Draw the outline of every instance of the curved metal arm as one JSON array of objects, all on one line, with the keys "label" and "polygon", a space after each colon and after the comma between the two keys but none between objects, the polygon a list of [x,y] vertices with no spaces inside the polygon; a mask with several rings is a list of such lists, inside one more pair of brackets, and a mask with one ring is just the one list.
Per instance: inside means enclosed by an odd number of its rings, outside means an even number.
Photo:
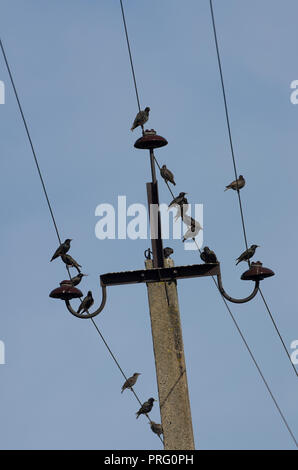
[{"label": "curved metal arm", "polygon": [[236,303],[244,303],[249,301],[253,299],[256,295],[258,291],[259,287],[259,281],[255,281],[255,287],[253,291],[248,297],[241,299],[236,299],[228,295],[225,291],[222,284],[221,274],[220,271],[218,275],[217,273],[218,287],[220,292],[223,296],[226,299],[231,302]]},{"label": "curved metal arm", "polygon": [[70,304],[69,300],[65,300],[66,306],[70,313],[78,318],[84,318],[84,319],[88,318],[92,318],[99,314],[104,308],[107,300],[106,286],[101,286],[102,288],[102,301],[100,306],[95,312],[84,315],[80,314],[73,309]]}]

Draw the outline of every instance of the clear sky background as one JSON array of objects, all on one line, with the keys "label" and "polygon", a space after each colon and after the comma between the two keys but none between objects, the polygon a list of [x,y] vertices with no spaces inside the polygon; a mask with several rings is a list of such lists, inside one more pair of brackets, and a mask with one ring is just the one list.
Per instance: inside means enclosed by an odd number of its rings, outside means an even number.
[{"label": "clear sky background", "polygon": [[[10,62],[62,238],[73,238],[71,253],[90,276],[80,284],[85,294],[91,288],[98,305],[100,300],[99,275],[108,272],[142,268],[149,240],[98,240],[95,236],[95,207],[102,202],[116,204],[118,195],[126,195],[128,204],[146,202],[145,183],[151,179],[147,152],[136,150],[133,145],[141,132],[129,130],[137,108],[119,4],[118,0],[0,0],[0,33]],[[58,244],[4,62],[0,57],[0,78],[6,84],[6,104],[0,106],[1,124],[1,294],[0,339],[6,344],[6,365],[0,365],[0,447],[4,449],[161,449],[161,444],[142,416],[137,422],[134,415],[139,406],[130,392],[120,394],[123,379],[90,321],[76,319],[68,313],[62,301],[50,299],[49,294],[67,274],[61,261],[48,262]],[[298,40],[297,20],[298,8],[296,0],[214,0],[214,5],[238,170],[248,180],[242,195],[249,244],[261,245],[255,258],[274,270],[276,276],[262,282],[263,290],[288,348],[298,337],[297,285],[297,139],[298,107],[290,103],[290,83],[298,78],[297,46]],[[204,203],[204,242],[215,250],[222,264],[224,286],[232,296],[246,296],[253,286],[239,279],[246,266],[234,261],[244,249],[237,194],[223,191],[226,184],[234,179],[213,37],[208,0],[124,0],[142,108],[151,106],[149,126],[168,139],[169,145],[156,152],[156,157],[176,174],[176,191],[187,191],[190,203]],[[210,278],[180,281],[178,287],[196,448],[204,449],[294,449],[294,445]],[[95,320],[128,376],[136,371],[143,373],[135,389],[141,398],[158,397],[146,289],[145,285],[109,288],[107,307]],[[297,438],[298,432],[297,379],[259,296],[250,303],[230,306],[277,400]],[[180,240],[171,241],[176,265],[199,263],[198,253],[184,250]],[[160,200],[166,203],[171,200],[165,184],[160,184]],[[151,414],[153,420],[161,422],[157,403]]]}]

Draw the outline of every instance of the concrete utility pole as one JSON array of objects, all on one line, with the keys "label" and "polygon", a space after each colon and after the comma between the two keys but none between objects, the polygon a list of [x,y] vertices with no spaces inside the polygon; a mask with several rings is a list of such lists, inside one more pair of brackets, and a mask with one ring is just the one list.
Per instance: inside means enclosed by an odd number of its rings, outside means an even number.
[{"label": "concrete utility pole", "polygon": [[[152,333],[158,387],[161,418],[164,434],[164,448],[168,450],[194,450],[194,441],[190,406],[181,326],[176,281],[171,282],[161,282],[147,283]],[[165,267],[174,267],[174,262],[168,258],[165,262]],[[149,270],[153,267],[153,260],[147,260],[145,264]]]}]

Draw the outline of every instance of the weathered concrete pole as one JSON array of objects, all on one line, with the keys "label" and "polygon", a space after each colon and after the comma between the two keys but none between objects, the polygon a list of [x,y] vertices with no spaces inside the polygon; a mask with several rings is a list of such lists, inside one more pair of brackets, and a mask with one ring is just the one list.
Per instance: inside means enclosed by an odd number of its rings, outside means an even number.
[{"label": "weathered concrete pole", "polygon": [[[164,434],[164,449],[169,450],[194,450],[194,441],[190,406],[185,361],[176,282],[155,282],[147,284],[153,343],[158,387],[161,418]],[[172,259],[164,259],[165,267],[175,266]],[[146,260],[145,264],[147,269],[153,268],[153,260]]]}]

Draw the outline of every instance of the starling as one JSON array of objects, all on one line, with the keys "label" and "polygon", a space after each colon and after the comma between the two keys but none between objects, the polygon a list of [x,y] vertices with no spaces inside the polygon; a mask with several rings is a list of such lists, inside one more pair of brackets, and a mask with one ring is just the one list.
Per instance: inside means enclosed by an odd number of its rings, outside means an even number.
[{"label": "starling", "polygon": [[136,412],[137,418],[142,414],[146,414],[148,413],[152,410],[153,406],[153,402],[156,400],[153,398],[149,398],[147,402],[143,403],[141,407],[137,413]]},{"label": "starling", "polygon": [[70,255],[66,254],[62,254],[61,257],[61,258],[66,265],[70,267],[75,267],[79,273],[81,272],[79,268],[81,267]]},{"label": "starling", "polygon": [[201,251],[200,258],[206,263],[218,263],[218,261],[215,253],[206,246],[205,248],[204,246],[202,253]]},{"label": "starling", "polygon": [[66,239],[58,248],[55,252],[51,259],[51,261],[52,261],[62,255],[67,253],[69,251],[70,247],[70,242],[73,240],[71,239]]},{"label": "starling", "polygon": [[79,272],[76,276],[72,277],[70,281],[73,286],[77,286],[81,281],[84,276],[89,276],[86,274],[82,274],[84,273]]},{"label": "starling", "polygon": [[163,165],[160,171],[160,173],[162,177],[165,181],[166,182],[170,182],[175,186],[176,184],[174,180],[174,176],[172,172],[168,169],[167,169],[166,165]]},{"label": "starling", "polygon": [[164,258],[168,259],[170,256],[170,255],[174,253],[174,250],[170,247],[166,247],[166,249],[165,247],[163,251],[164,255]]},{"label": "starling", "polygon": [[194,219],[193,218],[186,215],[182,217],[184,222],[186,223],[189,228],[188,229],[184,235],[182,241],[183,242],[184,242],[188,239],[192,238],[194,240],[197,235],[202,228],[199,222]]},{"label": "starling", "polygon": [[177,210],[176,215],[174,219],[175,223],[181,216],[183,218],[185,213],[187,213],[189,205],[188,206],[188,202],[186,198],[185,197],[181,205],[174,206],[178,209]]},{"label": "starling", "polygon": [[235,190],[239,189],[239,190],[245,186],[245,180],[243,176],[241,174],[238,179],[234,181],[227,186],[226,187],[225,191],[229,190],[227,189],[231,189]]},{"label": "starling", "polygon": [[82,313],[87,312],[88,314],[88,311],[94,303],[94,300],[92,296],[92,292],[90,291],[89,290],[86,297],[85,297],[80,305],[78,310],[77,313]]},{"label": "starling", "polygon": [[257,245],[251,245],[251,247],[246,250],[238,257],[236,261],[237,261],[236,265],[242,261],[248,261],[250,258],[254,256],[255,252],[257,247],[260,247]]},{"label": "starling", "polygon": [[131,128],[131,132],[132,131],[139,126],[142,126],[143,129],[143,125],[147,122],[149,118],[149,114],[150,108],[146,106],[145,110],[141,111],[139,111],[137,115]]},{"label": "starling", "polygon": [[175,198],[173,200],[169,205],[168,207],[175,206],[179,205],[180,206],[187,204],[188,204],[188,202],[184,195],[188,194],[184,192],[180,192],[178,196]]},{"label": "starling", "polygon": [[161,424],[158,424],[153,421],[149,422],[149,423],[152,431],[159,436],[162,434],[163,434],[163,429]]},{"label": "starling", "polygon": [[139,375],[142,375],[139,373],[134,373],[133,376],[132,376],[126,380],[122,387],[121,394],[125,389],[129,388],[131,389],[135,384],[137,380]]}]

